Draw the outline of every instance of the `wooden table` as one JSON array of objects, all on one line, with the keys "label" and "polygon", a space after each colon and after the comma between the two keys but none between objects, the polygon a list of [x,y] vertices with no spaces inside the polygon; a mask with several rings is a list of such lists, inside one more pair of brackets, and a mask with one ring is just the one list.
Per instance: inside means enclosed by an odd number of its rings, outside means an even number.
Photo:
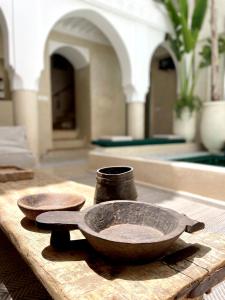
[{"label": "wooden table", "polygon": [[92,205],[94,189],[90,187],[72,182],[66,182],[62,179],[39,172],[37,172],[33,180],[4,183],[0,184],[0,226],[15,246],[54,299],[88,300],[165,300],[194,298],[199,300],[208,289],[224,279],[225,275],[225,236],[220,234],[204,233],[198,233],[191,235],[184,233],[170,251],[165,259],[142,265],[110,265],[90,249],[79,230],[72,233],[74,249],[62,253],[56,252],[49,247],[49,234],[39,230],[25,219],[16,204],[17,199],[25,195],[38,192],[74,192],[83,194],[87,198],[86,205]]}]

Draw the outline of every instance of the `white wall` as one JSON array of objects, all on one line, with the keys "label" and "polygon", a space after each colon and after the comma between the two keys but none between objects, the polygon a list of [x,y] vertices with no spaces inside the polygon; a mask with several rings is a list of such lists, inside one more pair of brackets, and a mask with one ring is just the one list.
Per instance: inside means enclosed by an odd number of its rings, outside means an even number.
[{"label": "white wall", "polygon": [[1,101],[0,102],[0,126],[13,126],[13,106],[12,101],[8,100],[3,100]]},{"label": "white wall", "polygon": [[[216,0],[215,2],[217,10],[217,28],[219,33],[224,32],[225,32],[225,11],[224,0]],[[204,39],[210,37],[211,33],[210,24],[210,15],[211,1],[208,1],[208,8],[204,24],[201,34],[200,39]]]},{"label": "white wall", "polygon": [[[13,89],[28,89],[37,90],[39,77],[44,64],[44,51],[48,35],[54,25],[58,20],[66,15],[83,17],[88,19],[103,30],[115,49],[118,56],[122,72],[122,79],[125,90],[127,101],[144,101],[149,83],[148,77],[150,61],[156,47],[163,41],[165,32],[170,29],[165,12],[159,4],[152,0],[116,0],[112,1],[98,0],[87,0],[83,1],[65,0],[22,0],[18,1],[8,0],[1,0],[1,8],[6,20],[8,27],[10,50],[10,63],[15,73],[13,79]],[[224,0],[218,0],[219,13],[218,22],[219,30],[222,31],[224,27]],[[202,38],[208,36],[208,25],[205,25],[202,34]],[[190,5],[194,1],[190,0]]]},{"label": "white wall", "polygon": [[[149,79],[149,73],[152,56],[155,50],[161,43],[164,39],[165,32],[170,28],[165,12],[159,4],[152,0],[116,0],[112,1],[98,0],[82,0],[78,1],[72,0],[22,0],[18,1],[8,0],[1,0],[0,8],[0,21],[6,25],[7,29],[5,31],[7,35],[6,39],[9,46],[9,56],[6,60],[10,66],[12,87],[13,90],[27,90],[38,91],[40,76],[45,64],[45,54],[46,44],[49,34],[56,23],[58,21],[66,16],[74,17],[82,17],[87,19],[101,29],[111,43],[116,53],[121,71],[121,80],[127,102],[145,101],[145,97],[150,84]],[[208,93],[207,89],[209,85],[208,74],[203,72],[199,82],[198,90],[202,95],[204,99],[208,97]],[[217,0],[219,10],[218,25],[220,31],[224,31],[224,0]],[[41,114],[45,115],[45,119],[49,118],[45,112],[45,101],[43,97],[40,103]],[[204,27],[201,37],[204,39],[209,32],[207,23]],[[49,136],[51,134],[49,126],[46,131]],[[43,123],[39,126],[45,128]],[[49,97],[44,94],[39,96]],[[52,145],[49,141],[49,147]],[[46,139],[43,135],[42,139]]]},{"label": "white wall", "polygon": [[38,90],[38,82],[41,71],[44,65],[44,51],[48,35],[54,25],[58,20],[66,15],[84,17],[91,21],[103,31],[112,44],[118,56],[122,72],[122,78],[123,84],[126,88],[128,101],[144,101],[144,96],[148,89],[148,65],[151,59],[151,55],[154,50],[163,39],[167,26],[166,20],[162,12],[158,9],[158,5],[153,1],[145,0],[127,0],[119,1],[87,0],[83,1],[65,0],[22,0],[18,1],[8,0],[2,0],[2,9],[5,14],[9,28],[10,37],[12,37],[11,32],[13,32],[13,40],[10,45],[11,49],[15,47],[16,51],[10,51],[13,53],[11,63],[14,70],[13,85],[13,89],[21,89]]}]

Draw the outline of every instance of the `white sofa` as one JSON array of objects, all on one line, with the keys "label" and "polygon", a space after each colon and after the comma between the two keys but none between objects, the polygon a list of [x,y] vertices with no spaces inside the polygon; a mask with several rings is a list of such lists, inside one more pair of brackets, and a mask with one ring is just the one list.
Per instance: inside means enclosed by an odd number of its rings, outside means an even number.
[{"label": "white sofa", "polygon": [[0,127],[0,166],[13,165],[24,168],[31,168],[35,167],[36,163],[35,159],[32,153],[29,149],[26,136],[25,127],[16,126],[14,127]]}]

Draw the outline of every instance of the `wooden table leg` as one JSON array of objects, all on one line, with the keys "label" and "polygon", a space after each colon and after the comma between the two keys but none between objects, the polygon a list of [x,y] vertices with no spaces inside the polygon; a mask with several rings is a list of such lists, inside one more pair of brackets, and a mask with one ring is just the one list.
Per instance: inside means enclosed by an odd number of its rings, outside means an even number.
[{"label": "wooden table leg", "polygon": [[58,250],[66,250],[68,248],[70,241],[70,234],[69,230],[62,228],[58,228],[60,229],[55,229],[51,232],[50,245],[54,248]]}]

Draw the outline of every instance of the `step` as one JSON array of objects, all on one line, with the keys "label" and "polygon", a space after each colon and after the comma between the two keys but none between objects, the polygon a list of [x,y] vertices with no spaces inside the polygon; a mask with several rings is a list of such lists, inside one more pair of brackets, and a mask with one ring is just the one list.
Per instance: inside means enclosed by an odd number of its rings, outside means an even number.
[{"label": "step", "polygon": [[43,155],[41,159],[42,163],[48,163],[55,162],[59,163],[64,161],[83,160],[88,158],[88,154],[90,149],[87,147],[88,148],[83,148],[65,149],[52,149],[48,151],[45,155]]},{"label": "step", "polygon": [[58,140],[53,140],[53,150],[57,150],[70,149],[83,148],[85,145],[85,141],[80,139],[56,139]]},{"label": "step", "polygon": [[72,140],[76,139],[78,132],[74,130],[54,130],[53,133],[53,140],[61,140],[74,139]]}]

